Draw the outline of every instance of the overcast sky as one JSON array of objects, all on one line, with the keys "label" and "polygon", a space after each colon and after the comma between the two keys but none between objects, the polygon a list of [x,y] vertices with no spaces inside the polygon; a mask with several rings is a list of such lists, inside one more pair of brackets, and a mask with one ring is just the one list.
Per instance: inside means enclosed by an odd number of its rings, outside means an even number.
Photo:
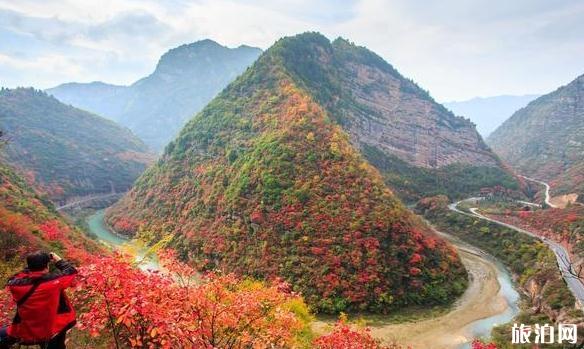
[{"label": "overcast sky", "polygon": [[267,49],[277,38],[306,31],[320,31],[331,39],[342,36],[379,54],[406,76],[413,79],[440,101],[461,100],[477,96],[512,94],[546,93],[584,73],[584,1],[550,0],[340,0],[301,0],[297,1],[267,0],[234,1],[222,0],[165,1],[111,0],[88,1],[78,0],[0,0],[0,85],[9,87],[26,86],[45,88],[72,81],[88,82],[97,80],[120,84],[128,84],[150,73],[161,55],[172,47],[206,38],[210,38],[230,47],[246,44]]}]

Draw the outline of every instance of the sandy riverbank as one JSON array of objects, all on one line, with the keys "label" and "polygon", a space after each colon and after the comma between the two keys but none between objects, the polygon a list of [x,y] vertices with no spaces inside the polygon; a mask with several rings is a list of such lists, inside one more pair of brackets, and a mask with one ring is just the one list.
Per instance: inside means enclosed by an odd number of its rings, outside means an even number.
[{"label": "sandy riverbank", "polygon": [[[371,326],[371,332],[373,336],[387,343],[395,342],[405,346],[410,346],[414,349],[452,349],[456,348],[472,339],[469,325],[478,320],[490,317],[504,312],[509,307],[506,301],[499,293],[500,285],[497,279],[497,268],[490,260],[464,250],[459,250],[460,256],[470,275],[471,281],[468,288],[461,298],[454,304],[451,311],[443,315],[431,319],[397,324],[393,323],[382,325]],[[315,330],[319,332],[329,325],[318,320],[314,325]]]}]

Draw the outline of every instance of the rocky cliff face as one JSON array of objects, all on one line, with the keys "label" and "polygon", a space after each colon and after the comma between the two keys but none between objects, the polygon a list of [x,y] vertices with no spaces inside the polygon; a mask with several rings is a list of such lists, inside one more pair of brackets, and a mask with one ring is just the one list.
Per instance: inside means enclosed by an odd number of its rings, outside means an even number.
[{"label": "rocky cliff face", "polygon": [[[331,43],[327,39],[308,43],[298,38],[296,50],[301,53],[295,56],[287,54],[286,67],[294,73],[296,78],[309,88],[312,92],[349,134],[353,144],[363,152],[373,165],[379,168],[385,176],[388,183],[404,198],[408,199],[426,195],[447,194],[455,197],[459,195],[463,196],[478,190],[482,186],[504,185],[517,188],[516,181],[502,166],[500,161],[484,142],[471,121],[456,116],[431,98],[429,94],[397,71],[380,57],[365,48],[357,46],[343,39],[338,39]],[[464,183],[449,183],[449,178],[455,178]],[[316,83],[314,77],[320,78]]]},{"label": "rocky cliff face", "polygon": [[[394,155],[412,165],[429,168],[435,168],[457,163],[478,166],[498,166],[498,162],[475,129],[475,125],[463,118],[455,116],[441,105],[436,103],[411,82],[402,78],[389,68],[358,61],[344,60],[342,67],[347,78],[343,82],[344,88],[350,88],[356,104],[363,107],[346,111],[352,121],[348,129],[355,143],[377,147],[385,153]],[[341,41],[337,46],[346,44]]]},{"label": "rocky cliff face", "polygon": [[476,166],[499,166],[498,160],[483,141],[471,121],[456,116],[432,99],[428,93],[400,74],[393,67],[371,51],[354,45],[343,39],[337,39],[333,43],[321,42],[312,45],[311,52],[298,59],[294,68],[305,82],[312,77],[311,69],[304,71],[297,66],[312,64],[331,82],[327,92],[321,90],[327,86],[314,86],[322,97],[332,97],[326,103],[331,113],[341,120],[356,146],[364,144],[376,147],[384,153],[395,156],[411,165],[428,168],[437,168],[453,164],[470,164]]},{"label": "rocky cliff face", "polygon": [[519,172],[525,175],[550,182],[553,194],[584,193],[584,125],[584,74],[567,85],[537,99],[515,113],[506,121],[488,138],[488,142],[499,155]]}]

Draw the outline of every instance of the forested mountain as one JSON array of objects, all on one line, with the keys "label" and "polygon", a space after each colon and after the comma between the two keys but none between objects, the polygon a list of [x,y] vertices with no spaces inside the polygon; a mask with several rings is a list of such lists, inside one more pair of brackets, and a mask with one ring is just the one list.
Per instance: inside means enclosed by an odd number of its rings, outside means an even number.
[{"label": "forested mountain", "polygon": [[551,93],[540,97],[515,113],[506,121],[488,138],[488,142],[498,154],[521,174],[550,182],[553,195],[574,193],[582,195],[584,191],[584,74],[573,81]]},{"label": "forested mountain", "polygon": [[[408,211],[385,185],[378,171],[365,161],[341,125],[352,131],[353,117],[334,109],[337,95],[329,93],[344,76],[332,82],[322,69],[326,65],[338,65],[320,54],[335,52],[346,63],[357,48],[344,41],[337,41],[334,48],[326,38],[315,32],[282,39],[260,57],[258,61],[189,122],[176,139],[168,145],[161,159],[141,176],[130,193],[107,212],[108,222],[119,232],[139,235],[149,241],[156,241],[167,234],[172,234],[172,244],[184,258],[188,258],[204,269],[222,269],[261,278],[282,277],[311,304],[320,311],[367,310],[379,312],[410,304],[435,304],[449,302],[466,287],[465,271],[453,249]],[[491,161],[490,153],[475,152],[476,156]],[[312,60],[298,62],[303,56]]]},{"label": "forested mountain", "polygon": [[387,183],[405,200],[412,201],[424,196],[446,194],[452,198],[465,197],[478,191],[481,187],[504,186],[517,189],[517,182],[501,165],[500,161],[486,145],[472,123],[466,119],[457,117],[432,99],[429,94],[399,72],[379,56],[363,47],[356,46],[343,39],[338,39],[331,43],[323,37],[317,39],[303,35],[290,43],[286,49],[278,48],[283,56],[282,63],[300,86],[304,87],[347,132],[353,145],[361,151],[369,161],[381,171]]},{"label": "forested mountain", "polygon": [[66,83],[46,91],[64,102],[109,118],[129,128],[155,150],[161,150],[175,136],[185,123],[189,119],[202,109],[212,98],[246,69],[261,53],[260,49],[242,45],[233,49],[222,46],[211,40],[204,40],[172,49],[161,57],[154,72],[129,86],[119,86],[96,82],[86,84],[80,83]]},{"label": "forested mountain", "polygon": [[5,132],[8,143],[2,156],[11,164],[44,189],[53,200],[62,200],[74,196],[127,190],[152,160],[153,156],[142,142],[127,129],[119,126],[113,122],[100,117],[64,104],[43,92],[32,89],[1,89],[0,94],[0,126]]},{"label": "forested mountain", "polygon": [[476,124],[477,131],[485,138],[506,120],[516,111],[524,107],[530,102],[540,96],[531,94],[529,95],[506,95],[487,97],[476,97],[469,100],[448,102],[443,104],[457,115],[461,115],[467,117]]}]

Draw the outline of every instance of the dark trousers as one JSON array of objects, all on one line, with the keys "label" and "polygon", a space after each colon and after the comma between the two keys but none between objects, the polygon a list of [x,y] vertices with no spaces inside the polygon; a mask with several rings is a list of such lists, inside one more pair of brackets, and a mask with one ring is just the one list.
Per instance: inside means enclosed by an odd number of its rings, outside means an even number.
[{"label": "dark trousers", "polygon": [[[41,349],[66,349],[65,341],[67,331],[65,330],[60,333],[47,342],[39,343],[35,344]],[[7,349],[12,348],[13,345],[19,343],[18,339],[8,336],[6,326],[0,328],[0,349]]]}]

